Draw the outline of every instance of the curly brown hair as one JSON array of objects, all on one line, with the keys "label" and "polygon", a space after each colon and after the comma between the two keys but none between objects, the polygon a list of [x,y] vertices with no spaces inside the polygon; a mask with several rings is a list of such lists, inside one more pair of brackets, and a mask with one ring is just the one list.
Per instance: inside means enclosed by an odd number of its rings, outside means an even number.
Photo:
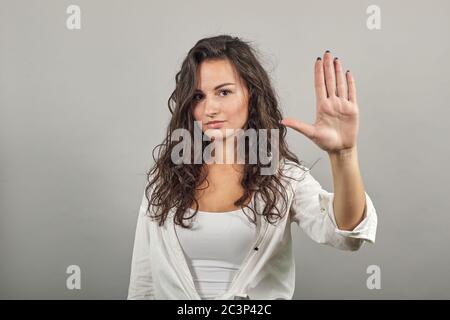
[{"label": "curly brown hair", "polygon": [[[151,217],[159,221],[159,226],[163,225],[171,209],[175,209],[174,223],[185,228],[191,228],[182,221],[192,218],[198,211],[198,203],[194,196],[196,188],[204,182],[208,182],[204,160],[197,164],[192,161],[188,164],[175,164],[171,158],[172,151],[177,142],[171,140],[173,132],[179,128],[187,129],[193,136],[195,128],[192,110],[193,100],[197,83],[197,69],[201,62],[207,59],[227,59],[233,64],[242,80],[247,86],[249,94],[248,107],[249,114],[247,128],[260,129],[279,129],[278,155],[280,159],[289,160],[302,165],[295,154],[289,150],[285,139],[286,135],[286,127],[278,123],[282,118],[282,114],[279,108],[277,98],[268,75],[258,60],[259,53],[252,47],[251,42],[227,35],[219,35],[199,40],[189,51],[182,64],[181,69],[175,76],[176,86],[168,101],[168,107],[172,116],[168,125],[165,140],[153,149],[152,156],[155,163],[147,173],[148,182],[145,191],[148,202],[147,212],[151,211],[151,206],[159,208]],[[273,216],[283,218],[276,205],[278,197],[282,197],[285,208],[287,204],[287,196],[285,188],[281,182],[280,176],[284,176],[281,169],[277,169],[277,175],[260,175],[262,165],[259,158],[255,164],[249,164],[245,161],[241,183],[245,193],[234,202],[234,206],[247,207],[255,214],[252,220],[256,224],[256,214],[261,214],[271,224]],[[261,210],[254,210],[244,203],[251,195],[255,196],[259,193],[266,206]],[[185,218],[185,213],[192,203],[196,203],[196,209],[193,215]],[[210,142],[202,141],[202,152]],[[266,145],[271,148],[269,133]],[[159,148],[158,157],[154,154],[156,148]]]}]

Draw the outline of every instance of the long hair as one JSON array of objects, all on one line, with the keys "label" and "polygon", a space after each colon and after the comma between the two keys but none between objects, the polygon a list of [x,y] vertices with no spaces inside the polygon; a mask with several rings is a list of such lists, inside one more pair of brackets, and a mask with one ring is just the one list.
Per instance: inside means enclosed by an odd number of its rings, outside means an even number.
[{"label": "long hair", "polygon": [[[205,163],[177,164],[172,161],[171,154],[177,142],[172,140],[172,135],[175,130],[181,128],[187,129],[193,137],[195,128],[192,109],[197,82],[197,69],[202,61],[209,59],[228,59],[235,67],[240,77],[246,85],[249,93],[247,129],[279,129],[278,153],[280,159],[290,160],[300,165],[296,155],[289,150],[285,141],[286,133],[286,128],[278,122],[283,118],[268,74],[257,59],[258,53],[249,42],[229,35],[220,35],[199,40],[189,51],[182,64],[181,69],[175,76],[176,86],[168,100],[168,107],[172,115],[166,131],[166,136],[163,142],[154,148],[152,153],[154,164],[147,174],[148,183],[145,192],[148,202],[147,213],[152,206],[160,209],[151,217],[159,221],[159,226],[163,226],[170,210],[175,210],[174,223],[185,228],[191,228],[182,221],[192,218],[198,211],[198,203],[194,196],[196,188],[205,181],[209,184],[204,168]],[[283,218],[276,205],[279,196],[283,199],[285,208],[287,204],[287,196],[286,191],[280,179],[282,171],[278,169],[278,174],[268,175],[260,175],[262,166],[259,158],[254,165],[245,161],[243,175],[240,183],[244,190],[244,194],[234,202],[234,206],[250,208],[254,215],[252,221],[256,223],[256,214],[264,215],[269,223],[273,223],[273,217]],[[252,194],[255,199],[258,192],[265,205],[264,209],[254,211],[245,202]],[[184,217],[187,211],[194,202],[197,208],[191,217]],[[270,150],[271,145],[269,133],[266,144]],[[202,142],[202,153],[208,142]],[[159,147],[158,156],[153,153]]]}]

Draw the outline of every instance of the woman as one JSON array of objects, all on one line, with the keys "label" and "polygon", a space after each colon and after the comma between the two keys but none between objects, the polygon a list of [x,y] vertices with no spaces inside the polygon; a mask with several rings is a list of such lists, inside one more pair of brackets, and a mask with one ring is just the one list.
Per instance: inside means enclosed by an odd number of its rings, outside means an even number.
[{"label": "woman", "polygon": [[[227,34],[199,40],[188,53],[176,78],[176,87],[168,102],[172,115],[165,140],[153,167],[148,173],[148,179],[139,212],[133,251],[128,299],[292,299],[295,283],[295,271],[290,224],[295,221],[312,240],[344,250],[358,250],[365,241],[375,243],[377,216],[372,202],[364,189],[357,158],[358,110],[354,80],[350,72],[343,74],[340,59],[333,59],[329,51],[315,61],[316,122],[313,126],[292,118],[283,119],[269,77],[259,62],[255,51],[248,42]],[[319,147],[328,153],[332,168],[334,193],[327,192],[312,176],[309,171],[288,148],[285,139],[287,126],[310,138]],[[196,150],[183,135],[182,162],[178,156],[180,144],[174,138],[176,130],[181,128],[195,136],[195,130],[201,129],[204,139]],[[244,139],[247,147],[243,152],[237,152],[237,145],[243,141],[236,129],[260,131],[270,129],[269,136],[250,141]],[[277,163],[272,174],[262,174],[265,162],[258,158],[256,162],[249,161],[251,152],[261,155],[263,146],[270,150],[269,165]],[[209,148],[213,159],[227,159],[221,162],[205,160],[205,151]]]}]

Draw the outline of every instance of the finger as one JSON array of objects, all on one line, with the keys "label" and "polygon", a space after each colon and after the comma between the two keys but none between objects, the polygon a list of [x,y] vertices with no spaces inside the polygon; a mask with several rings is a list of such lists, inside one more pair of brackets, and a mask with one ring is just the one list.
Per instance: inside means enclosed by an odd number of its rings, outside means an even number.
[{"label": "finger", "polygon": [[314,78],[315,88],[316,100],[319,100],[327,98],[327,94],[325,84],[325,82],[323,70],[323,64],[322,60],[319,56],[316,60],[314,71]]},{"label": "finger", "polygon": [[355,81],[350,71],[351,70],[347,70],[346,74],[348,90],[348,99],[352,102],[357,103],[356,94],[356,90]]},{"label": "finger", "polygon": [[336,73],[337,90],[337,94],[338,96],[343,98],[348,99],[348,94],[346,86],[346,80],[343,73],[342,68],[342,66],[340,61],[337,56],[334,60],[334,66]]},{"label": "finger", "polygon": [[291,118],[285,118],[280,121],[280,123],[297,131],[303,134],[308,137],[308,138],[313,139],[315,134],[315,130],[314,126],[308,124],[299,120]]},{"label": "finger", "polygon": [[328,95],[328,97],[336,96],[336,89],[335,72],[332,59],[331,53],[327,50],[324,55],[324,68],[326,87]]}]

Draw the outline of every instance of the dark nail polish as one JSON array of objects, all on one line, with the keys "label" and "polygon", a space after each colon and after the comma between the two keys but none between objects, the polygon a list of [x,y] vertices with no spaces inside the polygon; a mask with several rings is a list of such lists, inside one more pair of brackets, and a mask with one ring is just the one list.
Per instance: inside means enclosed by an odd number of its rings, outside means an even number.
[{"label": "dark nail polish", "polygon": [[327,50],[326,49],[325,53],[329,53],[331,51]]},{"label": "dark nail polish", "polygon": [[322,60],[321,59],[321,57],[317,57],[316,61]]},{"label": "dark nail polish", "polygon": [[338,57],[336,57],[335,56],[334,61],[338,60]]},{"label": "dark nail polish", "polygon": [[347,70],[346,73],[350,72],[350,70]]}]

